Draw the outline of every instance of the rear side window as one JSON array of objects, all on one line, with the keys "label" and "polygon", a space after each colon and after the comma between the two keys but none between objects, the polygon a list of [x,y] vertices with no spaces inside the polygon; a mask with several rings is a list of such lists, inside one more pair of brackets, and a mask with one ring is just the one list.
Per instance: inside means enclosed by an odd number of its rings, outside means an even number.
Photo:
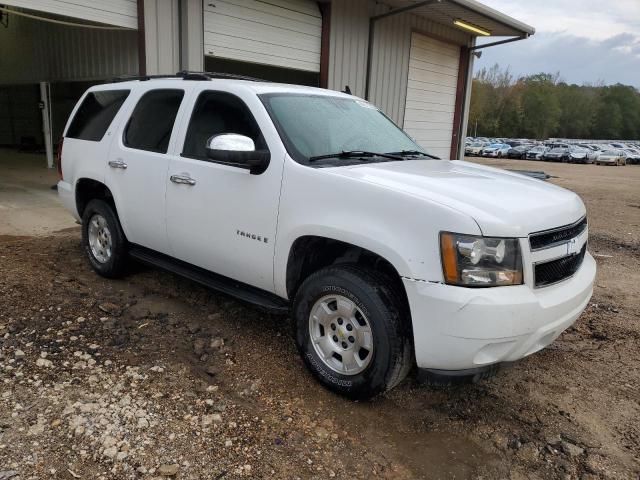
[{"label": "rear side window", "polygon": [[97,91],[91,92],[87,95],[78,109],[67,131],[66,137],[92,141],[100,141],[103,137],[115,116],[131,91],[129,90],[108,90],[106,91]]},{"label": "rear side window", "polygon": [[177,114],[184,94],[184,90],[172,89],[160,89],[147,92],[141,97],[132,114],[124,133],[124,144],[131,148],[161,153],[166,153]]}]

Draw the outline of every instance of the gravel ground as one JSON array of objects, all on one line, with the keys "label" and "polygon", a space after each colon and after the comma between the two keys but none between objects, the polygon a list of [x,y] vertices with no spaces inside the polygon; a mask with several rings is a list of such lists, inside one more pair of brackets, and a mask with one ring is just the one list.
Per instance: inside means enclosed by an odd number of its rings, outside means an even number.
[{"label": "gravel ground", "polygon": [[351,403],[326,391],[310,377],[296,354],[286,317],[272,316],[167,273],[136,266],[125,280],[105,280],[93,274],[81,253],[78,227],[42,237],[0,236],[0,479],[121,479],[342,478],[383,478],[640,479],[640,304],[640,167],[603,167],[517,162],[499,162],[509,168],[544,169],[558,177],[552,181],[580,192],[588,206],[591,225],[590,249],[600,265],[593,302],[574,327],[563,334],[553,345],[480,384],[450,388],[419,386],[412,377],[388,394],[370,402]]}]

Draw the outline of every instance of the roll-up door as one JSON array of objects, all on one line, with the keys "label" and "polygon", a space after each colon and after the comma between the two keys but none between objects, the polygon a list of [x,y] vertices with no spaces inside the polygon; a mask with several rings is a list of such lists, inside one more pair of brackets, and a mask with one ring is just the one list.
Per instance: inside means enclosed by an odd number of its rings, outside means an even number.
[{"label": "roll-up door", "polygon": [[453,132],[456,91],[461,48],[420,34],[412,33],[411,43],[408,82],[404,122],[404,129],[422,146],[430,152],[443,158],[449,158]]},{"label": "roll-up door", "polygon": [[204,0],[204,45],[205,55],[209,56],[307,71],[318,72],[320,68],[320,54],[322,21],[320,12],[316,2],[312,0],[218,0],[212,1]]},{"label": "roll-up door", "polygon": [[5,6],[12,6],[76,18],[111,25],[137,29],[137,0],[111,0],[107,1],[85,0],[2,0],[0,3]]}]

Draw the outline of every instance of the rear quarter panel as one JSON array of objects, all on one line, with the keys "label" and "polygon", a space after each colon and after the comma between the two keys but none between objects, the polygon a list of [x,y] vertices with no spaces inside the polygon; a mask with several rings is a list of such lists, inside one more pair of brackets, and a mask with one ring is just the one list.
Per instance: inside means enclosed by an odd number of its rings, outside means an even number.
[{"label": "rear quarter panel", "polygon": [[104,135],[100,141],[91,141],[66,137],[68,128],[78,109],[89,92],[100,90],[107,90],[112,89],[117,90],[128,89],[132,87],[118,84],[88,89],[75,106],[65,126],[62,154],[62,173],[64,181],[70,184],[74,191],[78,181],[85,178],[92,179],[104,183],[110,148],[114,137],[114,132],[119,122],[124,121],[123,111],[130,100],[132,95],[127,98]]}]

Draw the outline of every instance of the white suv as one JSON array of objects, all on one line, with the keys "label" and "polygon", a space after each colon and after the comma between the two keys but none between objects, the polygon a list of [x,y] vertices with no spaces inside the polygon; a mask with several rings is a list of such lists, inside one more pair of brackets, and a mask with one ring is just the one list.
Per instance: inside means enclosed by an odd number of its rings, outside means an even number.
[{"label": "white suv", "polygon": [[587,224],[583,202],[571,191],[517,174],[459,161],[441,160],[431,156],[371,104],[356,97],[327,90],[228,78],[223,75],[183,73],[172,78],[149,78],[91,87],[81,98],[66,127],[59,160],[61,179],[58,185],[59,197],[82,225],[82,239],[90,263],[99,274],[112,278],[123,274],[129,257],[156,265],[265,308],[292,314],[296,343],[307,366],[322,384],[352,398],[368,398],[398,384],[414,364],[431,380],[478,379],[497,370],[501,364],[518,360],[547,346],[578,318],[590,299],[596,264],[587,251]]}]

